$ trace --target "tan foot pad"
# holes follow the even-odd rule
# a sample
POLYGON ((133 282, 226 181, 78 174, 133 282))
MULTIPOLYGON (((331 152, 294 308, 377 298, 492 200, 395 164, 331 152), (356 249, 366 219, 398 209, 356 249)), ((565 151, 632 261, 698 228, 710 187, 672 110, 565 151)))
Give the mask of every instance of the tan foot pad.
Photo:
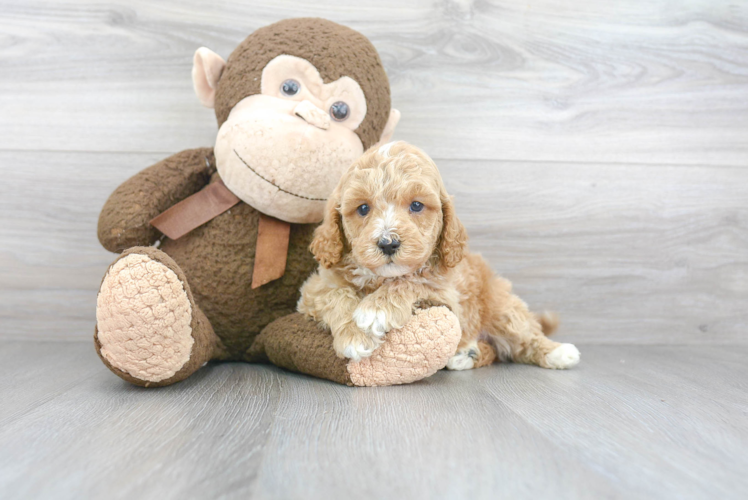
POLYGON ((461 331, 457 317, 445 307, 432 307, 428 309, 417 311, 414 316, 402 329, 390 331, 386 336, 386 340, 371 356, 357 363, 349 361, 347 368, 353 384, 357 386, 383 386, 410 383, 429 376, 444 367, 449 359, 455 352, 461 336, 461 331))
POLYGON ((174 271, 163 264, 145 255, 132 253, 113 263, 103 281, 97 299, 97 327, 101 353, 111 365, 141 380, 156 382, 172 377, 189 359, 194 342, 191 329, 192 308, 184 287, 174 271))

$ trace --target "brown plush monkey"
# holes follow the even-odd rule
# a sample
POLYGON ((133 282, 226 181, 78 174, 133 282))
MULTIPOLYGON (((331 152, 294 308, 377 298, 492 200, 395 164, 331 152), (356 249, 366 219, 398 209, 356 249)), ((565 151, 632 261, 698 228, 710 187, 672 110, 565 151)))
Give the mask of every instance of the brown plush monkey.
POLYGON ((322 209, 344 169, 370 147, 390 139, 400 114, 390 107, 389 83, 376 50, 363 34, 323 19, 291 19, 259 29, 242 42, 226 61, 205 47, 195 53, 192 81, 203 105, 214 107, 219 127, 215 147, 183 151, 145 169, 119 186, 106 202, 99 219, 98 236, 105 249, 122 253, 103 278, 97 301, 96 349, 104 363, 121 378, 142 386, 165 386, 184 379, 210 360, 270 361, 285 368, 351 385, 384 385, 416 381, 443 367, 461 336, 455 315, 441 307, 418 311, 403 329, 389 333, 386 343, 371 357, 357 363, 335 357, 330 334, 295 312, 300 286, 316 265, 308 248, 315 224, 322 219, 322 209))

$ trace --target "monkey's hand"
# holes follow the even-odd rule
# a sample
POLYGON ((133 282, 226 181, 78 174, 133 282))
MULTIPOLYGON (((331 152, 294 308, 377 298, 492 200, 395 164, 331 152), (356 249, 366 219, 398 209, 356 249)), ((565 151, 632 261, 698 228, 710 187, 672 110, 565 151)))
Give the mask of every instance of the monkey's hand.
POLYGON ((98 225, 98 239, 108 251, 119 252, 134 246, 147 246, 152 244, 159 238, 161 233, 150 225, 150 220, 175 204, 195 193, 208 184, 211 175, 215 170, 213 152, 212 148, 200 148, 180 152, 138 173, 119 186, 108 199, 100 213, 98 225))

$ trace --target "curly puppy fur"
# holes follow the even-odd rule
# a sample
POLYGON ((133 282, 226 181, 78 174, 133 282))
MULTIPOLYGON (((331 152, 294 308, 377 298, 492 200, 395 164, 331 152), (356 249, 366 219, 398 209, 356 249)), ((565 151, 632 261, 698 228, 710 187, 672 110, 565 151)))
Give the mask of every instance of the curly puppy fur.
POLYGON ((482 257, 467 251, 467 233, 456 215, 452 199, 447 193, 436 165, 422 150, 402 142, 395 142, 370 150, 346 172, 327 204, 324 222, 315 232, 311 249, 321 266, 303 285, 298 309, 331 329, 337 355, 355 360, 370 356, 391 329, 400 328, 411 316, 414 309, 436 305, 446 305, 459 317, 462 334, 460 344, 446 367, 453 369, 468 369, 489 364, 497 358, 557 369, 573 367, 579 360, 579 352, 574 346, 551 341, 545 336, 556 328, 557 320, 553 315, 536 316, 519 297, 511 293, 511 282, 495 275, 482 257))

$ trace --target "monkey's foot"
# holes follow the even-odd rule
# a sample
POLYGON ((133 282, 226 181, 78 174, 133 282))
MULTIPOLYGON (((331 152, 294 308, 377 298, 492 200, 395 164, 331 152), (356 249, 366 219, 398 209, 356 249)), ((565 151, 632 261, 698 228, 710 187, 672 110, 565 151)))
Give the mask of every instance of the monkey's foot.
POLYGON ((195 303, 184 275, 175 262, 164 253, 154 248, 136 247, 125 252, 111 265, 102 282, 97 299, 97 329, 94 337, 97 351, 103 361, 115 374, 137 385, 150 386, 164 386, 186 378, 211 358, 217 340, 208 321, 195 303))
POLYGON ((456 350, 461 334, 458 318, 445 307, 433 307, 416 311, 413 317, 403 328, 390 331, 385 337, 384 341, 371 356, 358 362, 339 358, 335 354, 332 344, 333 340, 329 331, 322 329, 311 319, 298 313, 281 318, 267 326, 260 335, 248 355, 255 358, 264 356, 273 363, 287 369, 353 386, 381 386, 411 383, 426 378, 445 366, 450 357, 456 350))

